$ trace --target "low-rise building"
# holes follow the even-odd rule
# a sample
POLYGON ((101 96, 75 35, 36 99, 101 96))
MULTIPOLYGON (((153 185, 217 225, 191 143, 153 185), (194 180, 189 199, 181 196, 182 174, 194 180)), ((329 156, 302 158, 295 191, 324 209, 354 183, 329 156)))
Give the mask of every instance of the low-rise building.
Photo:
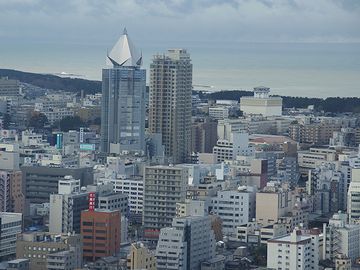
MULTIPOLYGON (((20 259, 24 258, 29 260, 30 262, 29 270, 41 270, 54 269, 54 264, 62 262, 68 262, 74 268, 82 268, 82 237, 78 234, 74 235, 60 234, 52 234, 44 232, 34 232, 32 233, 24 233, 19 235, 16 242, 16 258, 20 259), (71 256, 64 256, 57 254, 63 259, 54 258, 56 253, 62 252, 65 251, 71 251, 71 256), (49 254, 54 255, 54 256, 47 257, 49 254), (49 264, 52 268, 48 268, 49 264)), ((55 268, 58 269, 62 269, 66 270, 69 268, 55 268)))
POLYGON ((144 246, 144 244, 140 242, 136 243, 133 243, 131 246, 130 252, 127 257, 127 269, 130 270, 147 269, 152 270, 156 270, 156 260, 155 253, 154 253, 144 246))
POLYGON ((267 267, 271 269, 315 269, 315 270, 319 269, 319 251, 320 253, 319 240, 321 236, 319 229, 314 229, 309 231, 294 230, 291 234, 268 240, 267 245, 267 267))

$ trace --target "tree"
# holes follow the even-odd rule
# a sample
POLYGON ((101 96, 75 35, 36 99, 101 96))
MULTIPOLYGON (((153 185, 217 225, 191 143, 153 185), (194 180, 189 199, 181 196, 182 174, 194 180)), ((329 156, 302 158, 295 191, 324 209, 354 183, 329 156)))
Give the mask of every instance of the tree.
POLYGON ((3 128, 5 129, 9 129, 11 120, 11 118, 10 114, 5 113, 5 114, 2 115, 3 123, 3 128))
POLYGON ((47 123, 48 125, 48 120, 45 114, 37 112, 33 112, 28 122, 27 127, 31 127, 37 130, 40 129, 44 129, 44 127, 47 123))
POLYGON ((60 120, 60 127, 61 131, 68 132, 66 131, 72 130, 76 130, 80 128, 85 126, 85 124, 81 119, 79 116, 68 116, 60 120))

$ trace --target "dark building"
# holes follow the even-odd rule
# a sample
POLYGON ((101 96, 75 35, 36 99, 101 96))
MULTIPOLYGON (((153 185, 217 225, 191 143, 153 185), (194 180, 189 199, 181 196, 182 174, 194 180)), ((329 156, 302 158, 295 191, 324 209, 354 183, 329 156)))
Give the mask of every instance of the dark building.
POLYGON ((217 137, 217 122, 208 118, 197 118, 192 124, 192 152, 196 153, 200 152, 201 153, 211 153, 213 152, 213 148, 216 144, 218 138, 217 137))
POLYGON ((92 168, 65 168, 42 166, 21 166, 22 176, 22 181, 25 188, 25 196, 26 200, 30 203, 44 203, 49 202, 50 198, 50 194, 58 194, 58 184, 59 180, 64 179, 65 176, 70 175, 75 179, 80 179, 80 185, 85 186, 89 185, 93 183, 93 172, 92 168))

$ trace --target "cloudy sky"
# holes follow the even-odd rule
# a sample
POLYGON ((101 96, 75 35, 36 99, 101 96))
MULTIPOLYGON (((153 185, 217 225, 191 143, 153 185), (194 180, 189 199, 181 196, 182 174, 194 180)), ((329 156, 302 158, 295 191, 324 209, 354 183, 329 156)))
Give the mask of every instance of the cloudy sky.
POLYGON ((0 0, 0 39, 9 41, 38 42, 85 43, 92 42, 99 43, 111 41, 115 32, 120 33, 124 25, 134 35, 136 40, 140 40, 154 44, 163 40, 174 42, 232 42, 236 41, 277 42, 360 42, 360 0, 354 0, 179 0, 4 0, 0 0))
POLYGON ((353 96, 359 94, 360 28, 360 0, 0 0, 0 68, 9 68, 40 73, 53 73, 66 72, 84 75, 87 79, 101 79, 101 70, 105 63, 106 51, 111 48, 126 27, 131 38, 144 55, 144 66, 147 70, 153 54, 164 51, 171 47, 180 47, 189 49, 194 64, 193 83, 211 85, 216 89, 250 89, 257 85, 265 85, 274 89, 272 93, 295 95, 320 96, 339 95, 353 96))

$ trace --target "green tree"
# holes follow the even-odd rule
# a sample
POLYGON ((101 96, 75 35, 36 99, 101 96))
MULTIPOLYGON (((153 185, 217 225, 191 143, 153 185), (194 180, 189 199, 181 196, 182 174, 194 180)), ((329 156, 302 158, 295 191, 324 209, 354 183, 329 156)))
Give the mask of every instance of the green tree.
POLYGON ((48 120, 45 114, 44 114, 37 112, 33 112, 30 118, 29 118, 27 126, 28 128, 31 127, 37 130, 38 129, 44 129, 44 127, 47 123, 48 125, 48 120))
POLYGON ((61 131, 68 132, 66 131, 72 130, 76 130, 80 128, 85 126, 85 124, 81 119, 79 116, 68 116, 60 120, 60 127, 61 131))
POLYGON ((6 113, 2 115, 3 123, 3 128, 5 129, 9 129, 11 120, 11 115, 6 113))

